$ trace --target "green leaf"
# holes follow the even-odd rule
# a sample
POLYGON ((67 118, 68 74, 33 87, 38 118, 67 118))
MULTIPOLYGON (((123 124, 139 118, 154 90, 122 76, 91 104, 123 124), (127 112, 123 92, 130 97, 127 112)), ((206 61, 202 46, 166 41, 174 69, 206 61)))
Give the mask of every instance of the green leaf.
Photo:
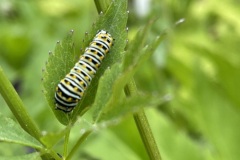
POLYGON ((33 153, 20 156, 7 156, 1 157, 0 155, 0 159, 3 160, 31 160, 29 159, 34 160, 42 160, 42 159, 39 153, 35 152, 37 153, 33 153))
MULTIPOLYGON (((126 28, 127 18, 127 0, 112 2, 111 4, 105 13, 101 14, 95 25, 93 26, 92 30, 88 33, 82 46, 82 48, 86 48, 92 40, 95 35, 97 31, 102 29, 108 31, 112 36, 115 40, 114 45, 111 49, 109 55, 105 59, 95 77, 91 83, 77 107, 73 110, 73 114, 67 114, 59 110, 55 110, 54 97, 55 89, 57 85, 60 81, 67 74, 77 61, 76 56, 74 52, 72 38, 72 33, 70 33, 68 37, 64 39, 62 43, 57 43, 57 45, 54 53, 49 56, 48 64, 46 66, 46 71, 43 77, 43 82, 45 95, 48 102, 55 115, 62 124, 67 125, 71 120, 75 121, 78 115, 82 115, 86 110, 94 101, 94 100, 99 79, 106 69, 108 67, 121 60, 123 55, 120 54, 123 50, 125 48, 127 36, 126 28)), ((78 58, 80 55, 78 52, 78 58)))
POLYGON ((108 7, 108 6, 111 2, 111 0, 104 0, 98 1, 100 0, 94 0, 96 7, 99 13, 104 12, 105 12, 105 11, 108 7))
MULTIPOLYGON (((126 55, 130 55, 123 58, 130 58, 134 57, 134 61, 126 66, 124 72, 122 67, 117 64, 111 68, 108 72, 106 72, 100 81, 98 91, 95 102, 93 106, 95 110, 93 118, 94 118, 94 121, 99 121, 104 119, 109 121, 109 119, 105 117, 113 118, 113 115, 117 116, 117 117, 121 115, 125 115, 127 111, 129 112, 135 110, 134 107, 138 106, 139 107, 143 105, 131 105, 132 102, 128 104, 122 104, 122 101, 126 101, 123 95, 123 90, 126 84, 128 83, 135 73, 141 66, 153 53, 157 47, 162 41, 165 36, 157 37, 155 41, 151 42, 148 46, 143 49, 138 47, 135 41, 139 41, 139 37, 143 37, 145 33, 143 32, 139 32, 135 39, 133 44, 131 47, 132 49, 127 51, 126 55), (139 51, 138 53, 133 56, 129 52, 137 53, 135 50, 139 51), (126 108, 122 108, 122 105, 126 106, 126 108), (114 112, 117 111, 118 115, 114 112), (126 110, 127 106, 129 108, 126 110)), ((147 101, 144 97, 143 99, 147 101)))
POLYGON ((234 105, 234 107, 237 107, 238 110, 240 105, 239 92, 239 88, 240 86, 238 82, 240 81, 240 76, 239 72, 240 68, 239 64, 234 64, 224 53, 228 51, 221 51, 223 56, 219 56, 219 54, 214 53, 211 49, 199 46, 200 45, 195 44, 191 44, 191 46, 189 45, 188 47, 193 49, 197 53, 206 57, 211 60, 211 61, 214 65, 218 75, 219 81, 218 83, 221 83, 221 85, 225 91, 227 96, 232 99, 230 100, 237 105, 234 105), (234 75, 234 78, 231 77, 234 75))
POLYGON ((168 100, 163 97, 158 97, 150 95, 137 95, 139 96, 134 96, 126 99, 120 103, 116 105, 114 105, 110 108, 106 108, 103 112, 105 113, 101 115, 101 120, 112 120, 119 119, 125 116, 130 113, 133 113, 139 111, 140 108, 147 107, 156 107, 163 104, 168 100))
POLYGON ((15 123, 12 119, 3 117, 4 116, 0 114, 0 141, 5 142, 14 143, 29 146, 38 149, 43 149, 43 147, 40 142, 35 139, 35 138, 31 136, 21 128, 20 128, 18 124, 15 123))
POLYGON ((126 54, 125 55, 123 63, 123 67, 126 68, 132 65, 134 64, 132 63, 136 63, 137 59, 138 58, 140 54, 139 54, 141 51, 143 47, 144 49, 145 42, 147 38, 148 33, 150 26, 148 23, 143 29, 139 30, 137 34, 132 41, 130 41, 128 49, 126 54))
POLYGON ((93 28, 86 38, 82 48, 83 48, 87 47, 95 35, 97 31, 98 30, 102 29, 108 31, 112 36, 115 40, 114 41, 114 45, 110 50, 110 52, 106 57, 102 63, 102 64, 96 75, 92 81, 90 86, 88 88, 81 102, 80 103, 73 112, 73 119, 76 119, 77 115, 81 114, 82 112, 86 110, 86 107, 89 107, 94 101, 97 89, 99 79, 107 68, 118 62, 121 62, 123 56, 122 52, 124 49, 126 44, 127 34, 126 30, 127 16, 127 1, 125 0, 121 0, 123 1, 115 1, 110 5, 108 10, 100 16, 93 28))
POLYGON ((205 75, 198 70, 195 70, 195 77, 197 82, 194 87, 187 89, 193 98, 183 101, 183 105, 178 107, 183 107, 182 111, 192 124, 197 127, 197 128, 202 135, 202 138, 205 142, 206 149, 218 151, 210 153, 217 159, 221 158, 224 159, 239 159, 238 151, 240 140, 239 136, 240 132, 240 128, 237 127, 240 121, 239 111, 232 107, 232 103, 227 96, 223 96, 222 91, 209 81, 205 75), (194 116, 191 115, 194 114, 194 116))
POLYGON ((57 42, 56 47, 54 53, 50 53, 46 67, 46 71, 44 72, 43 79, 44 93, 49 105, 53 111, 55 115, 62 124, 68 124, 69 122, 68 114, 66 114, 63 112, 59 110, 55 110, 55 103, 54 96, 57 84, 59 83, 61 79, 65 77, 65 76, 70 70, 73 67, 77 60, 76 55, 74 51, 74 47, 72 38, 73 34, 73 31, 70 31, 70 32, 66 38, 61 42, 57 42))
MULTIPOLYGON (((106 107, 109 101, 113 94, 112 88, 116 80, 121 72, 121 67, 119 64, 115 64, 111 69, 106 70, 104 75, 102 77, 99 82, 99 85, 97 93, 96 98, 92 107, 94 110, 93 118, 95 122, 96 119, 97 120, 102 113, 104 107, 106 107)), ((123 97, 122 90, 119 90, 118 99, 122 99, 123 97)))

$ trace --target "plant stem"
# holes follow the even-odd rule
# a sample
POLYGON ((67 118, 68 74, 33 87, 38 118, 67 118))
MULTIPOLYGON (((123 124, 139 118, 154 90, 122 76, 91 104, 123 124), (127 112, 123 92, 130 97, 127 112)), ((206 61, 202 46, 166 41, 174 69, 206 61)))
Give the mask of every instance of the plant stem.
POLYGON ((134 118, 136 124, 140 134, 143 142, 150 158, 152 160, 161 160, 161 157, 156 143, 153 135, 149 124, 147 118, 143 109, 142 109, 137 113, 133 114, 134 118))
MULTIPOLYGON (((3 71, 0 65, 0 92, 2 96, 6 102, 8 106, 21 126, 24 130, 34 137, 40 142, 40 137, 42 136, 40 131, 31 118, 26 110, 22 101, 17 93, 11 83, 6 76, 3 71)), ((60 158, 55 152, 50 149, 48 149, 47 152, 51 155, 50 156, 47 154, 41 156, 45 159, 51 159, 51 157, 53 157, 57 160, 60 160, 60 158)), ((37 150, 43 153, 46 152, 46 150, 41 149, 37 150)))
POLYGON ((47 154, 44 156, 42 156, 42 159, 47 160, 54 160, 52 159, 57 160, 62 160, 62 158, 57 154, 55 154, 57 153, 52 150, 48 150, 49 155, 47 154))
POLYGON ((12 112, 23 129, 38 140, 40 141, 41 134, 40 131, 31 118, 26 110, 22 101, 17 93, 11 83, 6 76, 3 71, 0 65, 0 92, 2 96, 6 102, 8 106, 12 112))
POLYGON ((68 145, 70 133, 71 130, 67 131, 67 132, 65 136, 64 145, 64 149, 63 156, 66 157, 68 153, 68 145))
MULTIPOLYGON (((153 135, 147 118, 143 109, 142 109, 136 113, 133 114, 133 116, 142 140, 146 149, 150 159, 153 160, 161 160, 160 152, 159 151, 153 135)), ((125 92, 126 96, 137 95, 137 89, 135 83, 136 82, 132 79, 129 84, 127 84, 125 88, 125 92)))
POLYGON ((92 130, 88 130, 90 131, 86 131, 79 139, 74 146, 69 154, 66 158, 65 160, 70 160, 75 153, 82 143, 84 140, 85 142, 85 139, 90 135, 88 134, 92 133, 92 130))

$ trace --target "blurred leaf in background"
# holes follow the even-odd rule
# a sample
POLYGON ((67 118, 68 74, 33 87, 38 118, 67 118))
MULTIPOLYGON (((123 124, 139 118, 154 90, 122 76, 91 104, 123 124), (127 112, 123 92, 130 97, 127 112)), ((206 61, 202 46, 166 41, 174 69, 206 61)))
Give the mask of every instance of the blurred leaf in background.
MULTIPOLYGON (((146 63, 141 71, 136 76, 136 80, 138 85, 144 92, 170 94, 173 100, 169 103, 159 107, 160 114, 161 118, 156 118, 154 122, 158 122, 155 129, 159 126, 159 146, 164 159, 239 159, 240 155, 238 152, 240 141, 240 125, 239 94, 240 60, 239 49, 239 19, 240 11, 237 9, 240 5, 238 1, 227 1, 223 2, 215 1, 193 1, 189 0, 184 2, 172 1, 152 1, 154 7, 149 14, 156 15, 158 11, 159 18, 154 28, 153 33, 160 30, 164 25, 166 29, 172 28, 169 32, 169 37, 165 44, 159 47, 159 51, 153 56, 152 62, 146 63), (183 17, 186 21, 178 26, 173 27, 174 23, 183 17)), ((156 113, 152 113, 151 121, 152 119, 156 113)))
MULTIPOLYGON (((94 21, 90 20, 93 16, 97 17, 97 11, 95 10, 93 2, 81 2, 76 0, 69 2, 64 0, 58 1, 20 1, 14 0, 10 1, 6 0, 1 0, 0 5, 0 40, 1 44, 0 51, 0 64, 7 73, 14 86, 17 84, 19 88, 18 91, 21 97, 28 108, 28 109, 40 123, 45 128, 48 123, 44 123, 46 116, 52 116, 52 112, 48 112, 47 104, 41 92, 42 88, 41 84, 42 72, 48 57, 48 52, 54 49, 56 42, 64 37, 69 30, 73 29, 76 33, 75 38, 77 39, 76 48, 76 52, 79 52, 81 44, 84 34, 92 24, 94 21), (45 116, 42 116, 43 112, 45 116)), ((3 114, 10 112, 4 108, 3 114)), ((0 104, 4 104, 1 99, 0 104)), ((55 126, 48 126, 51 128, 55 126)))

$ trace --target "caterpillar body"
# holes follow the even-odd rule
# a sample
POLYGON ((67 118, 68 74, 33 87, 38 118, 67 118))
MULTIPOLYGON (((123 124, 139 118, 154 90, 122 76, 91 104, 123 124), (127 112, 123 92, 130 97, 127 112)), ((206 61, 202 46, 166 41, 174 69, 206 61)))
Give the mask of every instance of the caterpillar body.
POLYGON ((56 109, 61 110, 67 113, 72 111, 74 108, 78 103, 80 101, 95 75, 100 66, 102 61, 109 51, 113 44, 113 40, 114 40, 111 35, 107 31, 103 30, 99 30, 93 40, 85 50, 84 54, 81 56, 79 60, 66 76, 60 82, 57 86, 56 88, 55 97, 55 103, 56 109))

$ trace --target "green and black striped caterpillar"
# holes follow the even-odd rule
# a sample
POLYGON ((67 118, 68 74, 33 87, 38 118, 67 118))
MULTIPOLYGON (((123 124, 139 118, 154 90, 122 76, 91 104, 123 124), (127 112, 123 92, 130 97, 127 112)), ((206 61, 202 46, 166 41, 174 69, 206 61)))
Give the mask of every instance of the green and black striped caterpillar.
POLYGON ((71 112, 81 99, 83 96, 86 89, 87 89, 100 66, 104 58, 109 51, 113 44, 113 40, 114 40, 110 34, 107 31, 103 30, 99 30, 93 40, 90 44, 85 50, 84 54, 81 56, 79 60, 71 70, 65 77, 65 78, 61 80, 59 84, 57 85, 55 95, 55 102, 56 108, 65 112, 71 112))

